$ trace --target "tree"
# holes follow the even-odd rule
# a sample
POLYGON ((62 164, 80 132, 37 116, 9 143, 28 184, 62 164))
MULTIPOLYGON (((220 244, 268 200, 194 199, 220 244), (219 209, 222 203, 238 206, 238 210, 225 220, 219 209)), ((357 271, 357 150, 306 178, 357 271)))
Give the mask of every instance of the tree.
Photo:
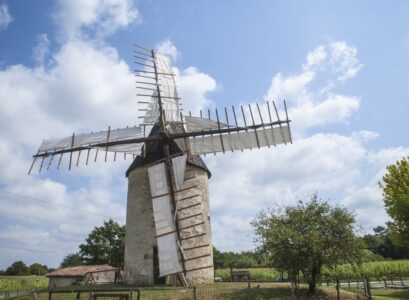
POLYGON ((42 265, 38 263, 34 263, 29 266, 29 273, 32 275, 38 275, 38 276, 47 274, 48 273, 48 269, 46 265, 42 265))
POLYGON ((375 254, 380 255, 385 258, 398 259, 402 259, 409 258, 409 248, 396 245, 392 242, 391 234, 387 228, 381 226, 377 226, 374 230, 373 228, 374 234, 367 234, 363 236, 363 241, 367 249, 371 251, 375 254))
POLYGON ((333 268, 339 264, 346 263, 359 263, 362 252, 363 245, 360 239, 356 236, 354 227, 355 221, 354 215, 344 208, 337 206, 332 206, 328 203, 318 199, 318 195, 314 194, 307 203, 300 201, 296 207, 289 207, 282 213, 275 213, 271 211, 261 211, 252 223, 255 230, 260 249, 268 254, 272 264, 280 271, 286 271, 292 282, 296 283, 298 275, 302 274, 309 284, 309 293, 315 293, 322 267, 333 268))
POLYGON ((60 265, 60 268, 64 268, 69 267, 82 265, 84 264, 83 259, 79 253, 74 253, 66 255, 60 265))
POLYGON ((387 166, 387 171, 383 178, 383 182, 379 182, 380 186, 383 190, 383 194, 386 211, 393 221, 387 223, 389 231, 390 229, 392 240, 397 244, 404 246, 409 246, 409 157, 406 157, 392 165, 387 166))
POLYGON ((116 222, 111 219, 104 222, 103 226, 94 228, 86 240, 86 243, 79 246, 80 250, 80 254, 85 264, 109 264, 116 267, 123 267, 124 257, 125 226, 121 226, 116 222))
POLYGON ((7 268, 6 273, 7 275, 20 276, 26 275, 30 275, 30 273, 29 269, 25 264, 23 261, 15 261, 11 266, 7 268))

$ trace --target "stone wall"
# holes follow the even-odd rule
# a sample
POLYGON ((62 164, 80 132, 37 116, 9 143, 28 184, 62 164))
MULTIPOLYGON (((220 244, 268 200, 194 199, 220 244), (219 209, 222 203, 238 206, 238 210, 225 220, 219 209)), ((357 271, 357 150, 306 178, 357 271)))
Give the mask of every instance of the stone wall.
MULTIPOLYGON (((153 249, 156 245, 152 202, 149 187, 149 181, 147 169, 150 166, 144 165, 131 170, 128 177, 128 196, 126 226, 124 280, 130 284, 154 284, 153 255, 153 249)), ((189 227, 180 231, 181 243, 183 249, 206 245, 208 246, 184 251, 187 260, 185 266, 186 270, 190 270, 203 267, 209 267, 203 269, 187 272, 186 279, 190 285, 204 283, 213 282, 213 255, 209 209, 208 182, 208 173, 201 168, 188 164, 186 170, 184 188, 196 185, 196 187, 177 194, 178 200, 199 194, 199 196, 180 201, 178 218, 184 218, 199 213, 203 213, 199 216, 179 221, 180 228, 189 227), (197 259, 188 259, 205 255, 210 255, 197 259), (203 233, 207 234, 192 238, 188 238, 203 233), (183 210, 188 206, 192 207, 183 210), (200 225, 191 227, 196 224, 200 225)))

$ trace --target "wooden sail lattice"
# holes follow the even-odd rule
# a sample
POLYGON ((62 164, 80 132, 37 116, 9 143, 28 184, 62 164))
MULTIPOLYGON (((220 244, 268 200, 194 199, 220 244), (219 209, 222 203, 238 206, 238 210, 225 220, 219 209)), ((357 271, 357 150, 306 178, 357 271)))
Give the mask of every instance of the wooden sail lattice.
MULTIPOLYGON (((137 155, 147 156, 147 143, 154 141, 163 148, 164 158, 148 169, 154 214, 161 275, 179 274, 182 282, 186 284, 184 275, 188 272, 203 268, 212 267, 211 263, 188 270, 184 264, 188 261, 210 257, 210 252, 194 258, 187 253, 195 248, 206 247, 212 252, 211 245, 197 245, 193 247, 182 247, 183 239, 196 239, 200 236, 186 236, 185 231, 190 228, 203 226, 205 221, 183 226, 183 221, 195 217, 194 207, 201 205, 200 201, 189 206, 183 205, 184 199, 179 196, 181 190, 195 189, 188 185, 189 177, 175 168, 181 158, 186 165, 186 157, 194 156, 256 149, 290 143, 292 140, 286 104, 284 100, 284 118, 280 118, 279 110, 273 101, 238 107, 224 108, 221 114, 218 110, 204 112, 200 111, 199 116, 183 115, 175 81, 175 75, 168 59, 163 55, 152 50, 136 45, 135 63, 142 68, 135 71, 136 82, 139 99, 140 124, 136 126, 102 131, 70 136, 65 138, 44 140, 33 158, 33 162, 29 170, 29 175, 37 163, 39 172, 46 168, 48 170, 54 163, 58 170, 63 159, 68 159, 68 169, 78 165, 82 158, 86 165, 92 161, 96 162, 102 151, 104 159, 107 162, 108 152, 113 152, 115 161, 120 153, 125 160, 129 154, 133 159, 137 155), (180 151, 176 155, 170 156, 169 148, 175 142, 180 151), (153 126, 160 127, 155 134, 146 134, 153 126), (185 213, 190 210, 190 215, 185 213)), ((201 196, 198 194, 191 194, 189 200, 201 196)))

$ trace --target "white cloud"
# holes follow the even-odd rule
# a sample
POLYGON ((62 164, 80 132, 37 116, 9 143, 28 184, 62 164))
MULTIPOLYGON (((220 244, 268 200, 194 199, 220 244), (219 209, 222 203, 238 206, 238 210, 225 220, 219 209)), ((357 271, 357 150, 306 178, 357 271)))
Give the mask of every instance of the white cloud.
POLYGON ((38 35, 37 36, 37 45, 34 49, 33 53, 35 61, 36 61, 39 66, 44 66, 44 63, 48 54, 49 54, 50 42, 48 38, 47 34, 40 34, 38 35))
POLYGON ((134 7, 133 0, 89 0, 85 1, 77 0, 58 0, 58 8, 54 16, 55 22, 60 28, 60 33, 62 38, 94 37, 102 38, 113 33, 120 28, 126 28, 132 23, 140 19, 138 10, 134 7))
POLYGON ((13 20, 13 19, 9 12, 8 7, 7 5, 3 3, 4 4, 0 4, 0 32, 6 29, 13 20))
MULTIPOLYGON (((2 131, 0 138, 0 191, 1 195, 0 228, 0 243, 23 249, 51 249, 51 252, 34 252, 19 250, 12 254, 0 248, 0 268, 6 267, 18 257, 28 262, 40 261, 56 267, 67 253, 75 251, 94 226, 99 226, 108 215, 123 224, 125 220, 127 181, 124 173, 131 162, 130 155, 125 162, 122 155, 118 155, 117 162, 113 163, 113 154, 108 156, 108 163, 102 163, 104 155, 99 154, 99 163, 93 163, 95 153, 91 153, 90 166, 75 168, 77 156, 73 157, 73 169, 67 172, 67 155, 63 159, 60 171, 51 171, 38 175, 39 160, 32 176, 27 176, 30 159, 43 139, 70 135, 74 132, 79 133, 105 129, 110 125, 114 128, 137 124, 137 109, 133 74, 128 64, 120 58, 117 51, 104 43, 96 43, 78 35, 65 40, 54 54, 49 52, 49 41, 47 35, 40 35, 33 54, 39 64, 32 68, 22 65, 12 65, 0 70, 0 127, 2 131), (29 236, 23 240, 12 239, 25 229, 29 236)), ((191 101, 191 105, 206 105, 209 101, 206 94, 216 88, 216 80, 192 67, 183 70, 174 69, 180 75, 181 93, 191 101)), ((100 16, 82 21, 76 28, 82 32, 85 27, 99 24, 100 16)), ((58 159, 54 159, 51 170, 55 170, 58 159)), ((48 161, 44 161, 43 172, 47 167, 48 161)), ((104 19, 103 23, 117 22, 104 19)), ((80 160, 83 164, 85 157, 83 153, 80 160)), ((72 6, 66 1, 64 5, 72 6)))
POLYGON ((359 109, 360 101, 359 97, 341 94, 337 90, 342 84, 346 80, 354 77, 362 67, 357 58, 357 48, 348 45, 344 42, 334 42, 328 45, 322 45, 307 54, 306 61, 302 66, 301 73, 284 76, 280 73, 274 76, 270 87, 265 97, 266 99, 279 101, 284 98, 291 104, 290 115, 294 125, 295 135, 302 134, 306 129, 317 126, 347 121, 351 115, 359 109))
POLYGON ((177 76, 176 78, 183 104, 184 114, 186 114, 190 111, 195 115, 199 115, 200 110, 213 105, 213 103, 208 97, 208 93, 215 91, 217 87, 217 83, 210 75, 200 72, 197 68, 193 67, 189 67, 185 69, 180 71, 178 69, 174 69, 177 76))
POLYGON ((168 57, 174 61, 176 61, 180 55, 180 53, 172 42, 168 39, 167 39, 158 43, 155 48, 156 48, 156 51, 163 54, 168 56, 168 57))

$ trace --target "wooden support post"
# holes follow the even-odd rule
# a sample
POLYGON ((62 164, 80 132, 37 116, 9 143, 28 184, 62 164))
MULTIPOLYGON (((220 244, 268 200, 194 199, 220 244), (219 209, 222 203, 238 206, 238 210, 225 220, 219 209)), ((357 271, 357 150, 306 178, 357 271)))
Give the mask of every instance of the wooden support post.
MULTIPOLYGON (((225 106, 224 111, 225 109, 225 114, 227 126, 228 130, 230 128, 227 109, 225 106)), ((231 151, 234 152, 233 148, 232 147, 231 151)), ((230 131, 228 134, 230 135, 230 131)))
MULTIPOLYGON (((209 108, 208 111, 208 119, 211 120, 211 113, 209 108)), ((214 155, 216 155, 216 152, 214 152, 214 155)), ((210 135, 213 136, 213 134, 210 135)))
MULTIPOLYGON (((277 108, 274 101, 272 101, 276 114, 277 118, 278 121, 280 122, 280 119, 277 108)), ((286 143, 284 135, 282 128, 282 124, 280 123, 279 123, 280 129, 285 146, 286 144, 286 143)))
POLYGON ((337 296, 337 300, 338 300, 342 299, 340 297, 340 282, 338 277, 336 280, 336 288, 337 296))
POLYGON ((78 167, 81 153, 81 149, 78 153, 76 165, 76 167, 78 167))
POLYGON ((51 156, 48 163, 47 168, 48 171, 50 167, 54 157, 54 155, 51 155, 51 156))
MULTIPOLYGON (((71 170, 72 156, 73 152, 71 151, 70 153, 69 166, 69 170, 71 170)), ((71 149, 74 147, 74 143, 75 133, 73 133, 71 143, 71 149)))
POLYGON ((86 165, 87 166, 88 165, 89 157, 91 149, 89 148, 87 151, 86 165))
POLYGON ((41 164, 40 165, 39 172, 40 174, 43 166, 43 165, 45 157, 46 156, 42 157, 41 164))
MULTIPOLYGON (((183 138, 184 142, 188 157, 190 157, 190 148, 188 144, 188 140, 185 136, 185 138, 183 138)), ((182 128, 183 132, 187 132, 186 131, 184 127, 184 125, 183 116, 181 112, 180 111, 180 116, 182 128)))
POLYGON ((59 168, 62 160, 63 154, 63 153, 61 153, 57 167, 58 170, 59 168))
MULTIPOLYGON (((107 141, 105 142, 109 143, 110 133, 110 126, 108 126, 107 137, 107 141)), ((108 148, 108 146, 106 146, 105 151, 105 162, 107 162, 108 148)))
POLYGON ((287 107, 285 99, 284 100, 284 105, 285 109, 286 119, 287 122, 286 122, 289 129, 289 134, 290 142, 292 145, 292 139, 290 127, 290 122, 288 118, 288 114, 287 107))
MULTIPOLYGON (((250 103, 248 106, 249 108, 252 120, 253 126, 255 126, 255 122, 251 107, 250 103)), ((255 130, 256 141, 259 149, 260 149, 260 144, 257 132, 257 129, 253 129, 255 130)))
POLYGON ((98 155, 99 149, 96 149, 96 151, 94 161, 95 163, 97 161, 97 157, 98 155))
MULTIPOLYGON (((243 107, 241 104, 240 108, 241 106, 241 110, 243 118, 244 123, 246 128, 246 132, 248 132, 246 119, 245 116, 243 107)), ((252 148, 248 148, 251 150, 252 150, 252 148)))
POLYGON ((28 174, 29 176, 31 172, 35 163, 37 158, 33 158, 33 161, 29 169, 28 174))
POLYGON ((267 133, 266 132, 262 116, 259 106, 259 105, 257 102, 256 104, 258 111, 260 119, 262 124, 263 130, 265 135, 268 148, 270 148, 270 144, 267 133))
MULTIPOLYGON (((270 124, 273 123, 272 118, 271 112, 270 110, 270 106, 268 101, 266 101, 268 110, 270 124)), ((273 132, 272 137, 274 146, 276 147, 275 136, 274 138, 274 134, 273 132)), ((273 129, 273 125, 271 125, 271 129, 273 129)))
MULTIPOLYGON (((219 117, 218 113, 217 108, 215 109, 218 126, 219 131, 221 129, 220 124, 219 117)), ((223 140, 222 133, 220 133, 220 137, 222 149, 223 153, 225 153, 224 143, 223 140)))

